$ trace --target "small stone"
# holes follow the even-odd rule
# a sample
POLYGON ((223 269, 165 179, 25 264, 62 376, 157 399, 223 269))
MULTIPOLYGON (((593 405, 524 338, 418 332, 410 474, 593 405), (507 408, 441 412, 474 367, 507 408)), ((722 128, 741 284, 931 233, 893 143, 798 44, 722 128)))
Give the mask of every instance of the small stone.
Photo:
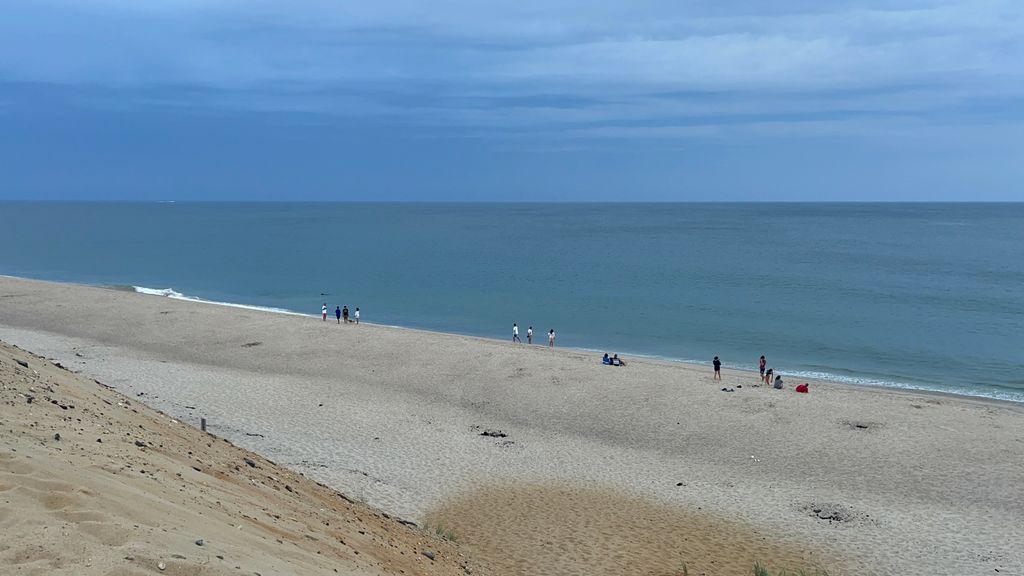
POLYGON ((163 562, 161 562, 157 564, 158 569, 162 571, 166 569, 166 564, 163 562))
POLYGON ((102 439, 101 438, 97 438, 96 441, 98 443, 102 443, 102 439))
POLYGON ((27 368, 29 367, 28 363, 25 361, 16 359, 16 363, 21 366, 27 368))
POLYGON ((176 559, 180 559, 183 560, 187 558, 183 555, 179 554, 172 554, 171 557, 176 559))
POLYGON ((145 447, 146 445, 144 442, 137 440, 133 443, 138 447, 145 447))
POLYGON ((58 433, 57 432, 54 436, 54 440, 56 441, 60 441, 61 439, 61 435, 58 433))
POLYGON ((252 460, 248 458, 242 458, 246 465, 247 465, 254 468, 256 467, 256 463, 252 460))
POLYGON ((124 559, 128 561, 132 561, 136 558, 132 555, 129 555, 124 557, 124 559))
POLYGON ((435 561, 435 555, 433 552, 429 551, 424 551, 422 554, 426 557, 433 561, 434 559, 435 561))
POLYGON ((202 538, 195 540, 195 544, 198 546, 204 546, 204 541, 202 538))

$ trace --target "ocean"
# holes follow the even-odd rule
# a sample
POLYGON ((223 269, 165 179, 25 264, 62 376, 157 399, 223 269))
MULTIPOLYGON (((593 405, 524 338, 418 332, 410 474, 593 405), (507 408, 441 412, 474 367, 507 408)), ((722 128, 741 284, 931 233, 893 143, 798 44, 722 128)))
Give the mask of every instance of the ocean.
POLYGON ((726 368, 756 370, 760 354, 782 375, 882 386, 925 389, 1024 402, 1024 204, 707 203, 703 204, 151 203, 62 203, 2 202, 0 274, 130 289, 318 316, 322 303, 360 307, 364 321, 511 340, 512 323, 534 328, 538 342, 554 327, 559 346, 704 363, 719 355, 726 368))

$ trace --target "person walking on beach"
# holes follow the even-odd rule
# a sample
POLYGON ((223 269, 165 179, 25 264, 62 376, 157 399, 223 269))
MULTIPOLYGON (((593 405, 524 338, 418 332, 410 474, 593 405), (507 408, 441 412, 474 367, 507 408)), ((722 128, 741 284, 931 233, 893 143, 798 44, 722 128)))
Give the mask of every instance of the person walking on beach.
POLYGON ((759 371, 761 379, 764 380, 764 378, 766 367, 766 357, 762 354, 759 361, 759 371))
POLYGON ((552 328, 551 330, 550 328, 548 336, 549 342, 549 347, 553 348, 555 344, 555 332, 552 328))
POLYGON ((358 306, 355 310, 354 315, 354 320, 357 325, 359 324, 360 320, 360 310, 358 306))
POLYGON ((519 331, 518 327, 516 323, 513 324, 512 335, 512 339, 513 343, 521 343, 521 341, 519 337, 519 331))
POLYGON ((713 360, 714 372, 714 379, 721 380, 721 375, 720 371, 721 367, 721 362, 719 357, 715 356, 713 360))
POLYGON ((322 310, 322 321, 326 321, 328 310, 326 303, 323 303, 322 310))
POLYGON ((340 324, 341 317, 342 313, 340 307, 336 307, 335 314, 338 324, 340 324))
POLYGON ((527 332, 528 344, 532 344, 532 340, 533 330, 532 326, 529 326, 527 332))
POLYGON ((342 310, 342 316, 345 322, 348 323, 349 321, 349 311, 346 305, 342 310))

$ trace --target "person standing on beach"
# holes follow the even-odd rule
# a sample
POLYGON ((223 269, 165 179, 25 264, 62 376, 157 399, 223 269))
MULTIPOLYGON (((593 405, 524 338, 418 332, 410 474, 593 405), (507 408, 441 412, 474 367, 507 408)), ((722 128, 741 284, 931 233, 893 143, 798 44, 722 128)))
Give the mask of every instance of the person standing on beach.
POLYGON ((344 306, 342 311, 342 315, 345 322, 348 323, 349 321, 349 311, 347 307, 348 306, 344 306))
POLYGON ((552 328, 551 330, 550 328, 548 336, 549 342, 549 347, 553 348, 555 343, 555 332, 552 328))
POLYGON ((721 362, 719 357, 715 356, 713 360, 714 372, 714 379, 721 380, 721 375, 720 371, 721 367, 721 362))
POLYGON ((357 325, 359 324, 360 320, 360 310, 358 306, 355 310, 354 315, 354 320, 357 325))
POLYGON ((322 321, 326 321, 328 310, 326 303, 323 303, 322 310, 322 321))
POLYGON ((518 327, 516 323, 513 324, 512 335, 512 339, 513 343, 521 343, 521 341, 519 337, 519 331, 518 327))
POLYGON ((759 361, 759 371, 762 381, 764 378, 766 367, 766 357, 762 354, 759 361))
POLYGON ((528 344, 532 344, 532 340, 533 330, 532 326, 529 326, 527 332, 528 344))
POLYGON ((335 314, 338 323, 340 324, 341 315, 342 315, 340 307, 336 307, 335 314))

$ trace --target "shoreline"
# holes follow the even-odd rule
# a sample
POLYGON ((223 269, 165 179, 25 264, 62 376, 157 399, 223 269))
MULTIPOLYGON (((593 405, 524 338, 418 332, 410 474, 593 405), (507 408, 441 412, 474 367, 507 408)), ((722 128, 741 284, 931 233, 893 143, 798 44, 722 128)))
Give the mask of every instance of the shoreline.
MULTIPOLYGON (((804 554, 777 567, 793 570, 820 564, 832 574, 895 573, 1024 573, 1024 552, 1007 544, 1024 538, 1024 500, 1016 487, 1024 484, 1024 407, 1012 402, 820 382, 809 394, 752 386, 757 375, 725 369, 725 383, 713 382, 707 368, 666 361, 634 360, 625 370, 609 370, 593 353, 576 349, 515 346, 493 339, 378 326, 337 326, 318 319, 237 309, 86 286, 0 278, 0 339, 53 359, 193 426, 206 417, 214 433, 395 516, 454 527, 462 544, 498 566, 516 563, 487 556, 502 553, 557 565, 566 532, 594 552, 579 562, 623 559, 610 551, 644 550, 662 563, 654 573, 669 573, 667 560, 707 556, 678 538, 664 539, 664 527, 692 514, 744 527, 746 552, 722 551, 720 556, 779 558, 768 553, 785 542, 804 542, 804 554), (479 514, 492 506, 522 512, 497 535, 479 514), (635 499, 648 503, 641 518, 630 515, 635 499), (601 511, 615 509, 615 528, 609 530, 601 511), (744 384, 734 394, 719 391, 723 384, 744 384)), ((560 573, 629 573, 582 569, 560 573)), ((723 536, 722 546, 741 545, 723 536)))
MULTIPOLYGON (((1018 399, 944 389, 937 385, 919 384, 880 380, 864 377, 844 377, 826 373, 820 376, 807 376, 804 370, 789 371, 781 368, 774 372, 787 377, 787 386, 792 387, 797 381, 802 382, 911 393, 935 394, 944 397, 975 400, 1020 406, 1024 404, 1024 398, 1018 399)), ((58 285, 68 285, 102 289, 230 308, 308 318, 318 318, 318 314, 310 314, 277 307, 210 300, 181 293, 171 288, 157 289, 133 285, 112 285, 54 281, 0 274, 0 278, 58 285)), ((473 338, 489 342, 510 344, 507 340, 475 334, 447 331, 429 328, 369 322, 361 322, 367 326, 410 331, 424 334, 473 338)), ((622 356, 636 361, 661 363, 683 366, 694 369, 710 369, 710 363, 706 364, 694 360, 627 351, 617 352, 622 356)), ((582 353, 602 354, 612 351, 586 347, 559 346, 555 348, 582 353)), ((758 373, 755 369, 728 367, 724 371, 754 375, 758 373)), ((542 343, 531 345, 540 348, 548 348, 542 343)))

